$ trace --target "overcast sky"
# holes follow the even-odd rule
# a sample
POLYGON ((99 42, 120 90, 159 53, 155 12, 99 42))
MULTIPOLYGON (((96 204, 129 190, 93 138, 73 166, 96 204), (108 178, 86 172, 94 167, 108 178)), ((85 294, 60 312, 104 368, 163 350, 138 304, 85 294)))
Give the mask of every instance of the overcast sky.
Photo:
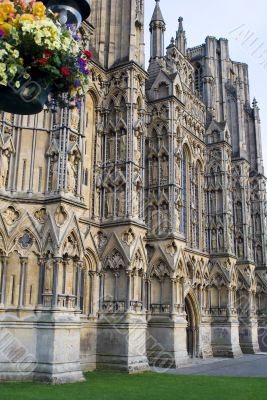
MULTIPOLYGON (((230 55, 232 60, 247 63, 249 66, 251 102, 254 96, 258 101, 261 112, 263 150, 265 167, 265 174, 267 174, 267 18, 267 4, 266 0, 224 0, 216 1, 204 0, 200 1, 192 0, 181 1, 175 0, 161 0, 160 5, 167 27, 165 34, 165 47, 169 44, 171 37, 174 36, 178 25, 177 21, 179 16, 183 16, 184 20, 184 28, 187 34, 188 47, 193 47, 204 43, 206 36, 212 36, 228 38, 230 47, 230 55)), ((155 5, 155 0, 145 0, 146 50, 147 62, 149 58, 149 42, 150 38, 149 29, 149 24, 155 5)))

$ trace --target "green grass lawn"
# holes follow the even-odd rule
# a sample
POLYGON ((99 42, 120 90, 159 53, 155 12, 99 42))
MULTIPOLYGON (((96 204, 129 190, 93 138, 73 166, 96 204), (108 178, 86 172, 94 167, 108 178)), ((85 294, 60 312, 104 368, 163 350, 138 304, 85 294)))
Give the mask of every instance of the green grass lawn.
POLYGON ((130 375, 118 373, 96 372, 86 374, 86 382, 74 384, 58 386, 45 385, 34 383, 0 383, 0 400, 90 400, 175 400, 199 400, 203 399, 208 400, 259 400, 267 398, 267 379, 263 378, 232 378, 218 377, 184 376, 149 373, 137 375, 130 375))

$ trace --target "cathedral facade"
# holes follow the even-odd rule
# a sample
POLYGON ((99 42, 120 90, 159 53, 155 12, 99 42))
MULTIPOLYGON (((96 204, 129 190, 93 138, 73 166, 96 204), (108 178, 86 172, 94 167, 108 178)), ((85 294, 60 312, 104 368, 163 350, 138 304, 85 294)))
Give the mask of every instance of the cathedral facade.
POLYGON ((81 28, 82 41, 93 54, 91 86, 81 110, 53 107, 33 116, 1 114, 0 129, 0 380, 39 380, 53 382, 69 382, 83 379, 82 371, 108 369, 135 372, 148 370, 150 365, 173 368, 188 364, 192 357, 233 356, 267 350, 267 266, 266 243, 266 184, 263 167, 259 109, 256 101, 249 98, 248 65, 230 60, 228 40, 207 37, 203 45, 187 49, 183 18, 179 18, 177 30, 165 52, 164 45, 165 22, 157 0, 149 28, 151 35, 149 68, 145 71, 144 42, 144 0, 92 0, 92 12, 89 20, 81 28))

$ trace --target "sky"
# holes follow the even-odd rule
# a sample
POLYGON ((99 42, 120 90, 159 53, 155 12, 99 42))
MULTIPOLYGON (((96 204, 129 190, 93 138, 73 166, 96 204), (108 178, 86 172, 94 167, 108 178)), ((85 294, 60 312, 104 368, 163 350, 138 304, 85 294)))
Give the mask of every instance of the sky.
MULTIPOLYGON (((230 56, 233 61, 244 62, 249 65, 250 89, 251 102, 254 97, 257 99, 260 110, 262 129, 262 141, 265 170, 265 175, 267 175, 267 24, 266 20, 267 10, 267 4, 266 0, 227 0, 203 0, 199 1, 193 0, 180 1, 176 0, 161 0, 160 5, 167 27, 165 34, 165 48, 170 42, 171 37, 174 36, 178 26, 178 19, 181 15, 184 19, 183 25, 186 31, 188 47, 192 47, 203 44, 207 36, 212 36, 225 38, 229 38, 230 56)), ((145 0, 145 23, 146 61, 148 62, 150 53, 149 46, 150 41, 149 24, 155 5, 155 0, 145 0)))

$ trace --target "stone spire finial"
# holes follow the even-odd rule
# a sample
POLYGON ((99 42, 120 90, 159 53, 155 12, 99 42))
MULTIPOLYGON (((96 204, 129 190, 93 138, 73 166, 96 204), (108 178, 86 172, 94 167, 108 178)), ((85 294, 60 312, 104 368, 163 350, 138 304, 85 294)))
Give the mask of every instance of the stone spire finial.
POLYGON ((178 30, 176 33, 176 45, 179 51, 181 51, 182 54, 186 55, 187 45, 186 34, 183 27, 183 17, 179 17, 178 21, 179 25, 178 30))
POLYGON ((160 0, 154 0, 156 1, 156 5, 152 16, 151 23, 155 22, 158 21, 156 22, 161 22, 165 23, 160 7, 159 2, 160 4, 160 0))
POLYGON ((166 26, 159 4, 160 0, 156 0, 156 4, 155 7, 150 24, 151 40, 151 59, 161 58, 164 57, 164 31, 166 30, 166 26))
POLYGON ((178 31, 182 32, 183 30, 183 17, 179 17, 178 22, 179 22, 179 26, 178 31))

